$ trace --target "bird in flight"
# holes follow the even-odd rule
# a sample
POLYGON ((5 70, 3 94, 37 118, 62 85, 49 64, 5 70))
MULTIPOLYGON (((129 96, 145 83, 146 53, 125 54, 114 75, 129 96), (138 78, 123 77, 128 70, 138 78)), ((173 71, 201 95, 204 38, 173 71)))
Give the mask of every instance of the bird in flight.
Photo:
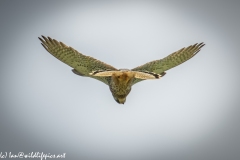
POLYGON ((98 60, 92 57, 84 55, 71 47, 66 45, 63 43, 49 37, 42 36, 40 39, 42 45, 48 52, 61 61, 73 68, 72 72, 80 76, 88 77, 96 79, 108 85, 116 102, 120 104, 124 104, 127 96, 130 92, 133 85, 143 80, 152 79, 159 79, 165 75, 167 70, 179 65, 196 55, 205 44, 203 43, 197 43, 181 49, 173 53, 162 59, 157 60, 149 62, 145 64, 132 69, 117 69, 112 66, 98 60))

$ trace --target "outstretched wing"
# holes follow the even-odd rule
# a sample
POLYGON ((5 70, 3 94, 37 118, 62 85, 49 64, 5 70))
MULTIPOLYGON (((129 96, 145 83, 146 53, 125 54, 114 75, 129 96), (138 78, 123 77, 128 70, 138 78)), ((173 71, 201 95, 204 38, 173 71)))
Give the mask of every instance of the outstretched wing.
POLYGON ((40 41, 41 41, 43 46, 48 52, 61 61, 73 68, 73 72, 78 75, 94 78, 103 82, 108 85, 110 81, 110 77, 101 77, 91 76, 89 73, 93 71, 100 70, 117 70, 117 69, 92 57, 83 55, 74 49, 70 47, 65 45, 64 43, 56 41, 56 40, 49 37, 47 38, 43 36, 42 37, 41 39, 39 36, 40 41))
MULTIPOLYGON (((161 74, 170 69, 181 64, 196 55, 205 44, 203 43, 197 43, 195 44, 185 48, 183 48, 177 51, 162 59, 158 60, 152 61, 141 66, 140 66, 137 67, 131 70, 135 71, 145 71, 152 72, 157 74, 161 74)), ((134 79, 133 84, 135 84, 138 82, 143 81, 140 79, 134 79)))

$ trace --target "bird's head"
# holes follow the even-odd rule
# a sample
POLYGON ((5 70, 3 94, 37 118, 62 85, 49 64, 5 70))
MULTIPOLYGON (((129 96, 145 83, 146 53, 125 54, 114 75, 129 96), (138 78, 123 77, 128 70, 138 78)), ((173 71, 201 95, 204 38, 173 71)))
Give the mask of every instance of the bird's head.
POLYGON ((120 104, 124 104, 126 100, 127 95, 128 95, 131 90, 131 83, 134 77, 134 73, 131 71, 124 69, 125 70, 111 71, 93 71, 93 72, 89 74, 93 76, 106 77, 111 77, 111 81, 109 85, 111 91, 114 98, 116 102, 120 104))
POLYGON ((110 89, 114 98, 116 102, 120 104, 124 104, 126 100, 127 95, 130 93, 131 89, 131 83, 133 79, 133 74, 131 74, 131 72, 126 71, 121 71, 119 72, 113 73, 112 76, 111 80, 112 80, 110 85, 110 89))
POLYGON ((124 104, 126 100, 127 94, 124 98, 124 96, 115 96, 113 95, 114 98, 116 102, 120 104, 124 104))

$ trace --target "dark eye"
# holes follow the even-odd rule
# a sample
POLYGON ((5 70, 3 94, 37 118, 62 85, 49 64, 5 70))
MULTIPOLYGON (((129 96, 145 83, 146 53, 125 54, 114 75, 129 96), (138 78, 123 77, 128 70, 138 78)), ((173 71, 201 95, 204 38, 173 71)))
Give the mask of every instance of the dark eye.
POLYGON ((116 97, 115 100, 117 103, 120 103, 118 99, 116 97))

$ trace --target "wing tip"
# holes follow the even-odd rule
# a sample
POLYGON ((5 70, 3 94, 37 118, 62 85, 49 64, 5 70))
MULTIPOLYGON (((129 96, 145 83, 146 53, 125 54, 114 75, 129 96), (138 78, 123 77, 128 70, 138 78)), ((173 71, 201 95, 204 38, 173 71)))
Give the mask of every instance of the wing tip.
POLYGON ((37 38, 43 43, 46 42, 40 37, 37 38))
POLYGON ((38 38, 42 43, 43 45, 44 43, 45 47, 52 45, 56 45, 64 47, 68 47, 66 45, 61 42, 59 42, 56 40, 48 36, 46 37, 42 35, 39 37, 38 38))
POLYGON ((200 48, 201 48, 206 45, 204 42, 202 42, 197 45, 199 49, 200 48))

